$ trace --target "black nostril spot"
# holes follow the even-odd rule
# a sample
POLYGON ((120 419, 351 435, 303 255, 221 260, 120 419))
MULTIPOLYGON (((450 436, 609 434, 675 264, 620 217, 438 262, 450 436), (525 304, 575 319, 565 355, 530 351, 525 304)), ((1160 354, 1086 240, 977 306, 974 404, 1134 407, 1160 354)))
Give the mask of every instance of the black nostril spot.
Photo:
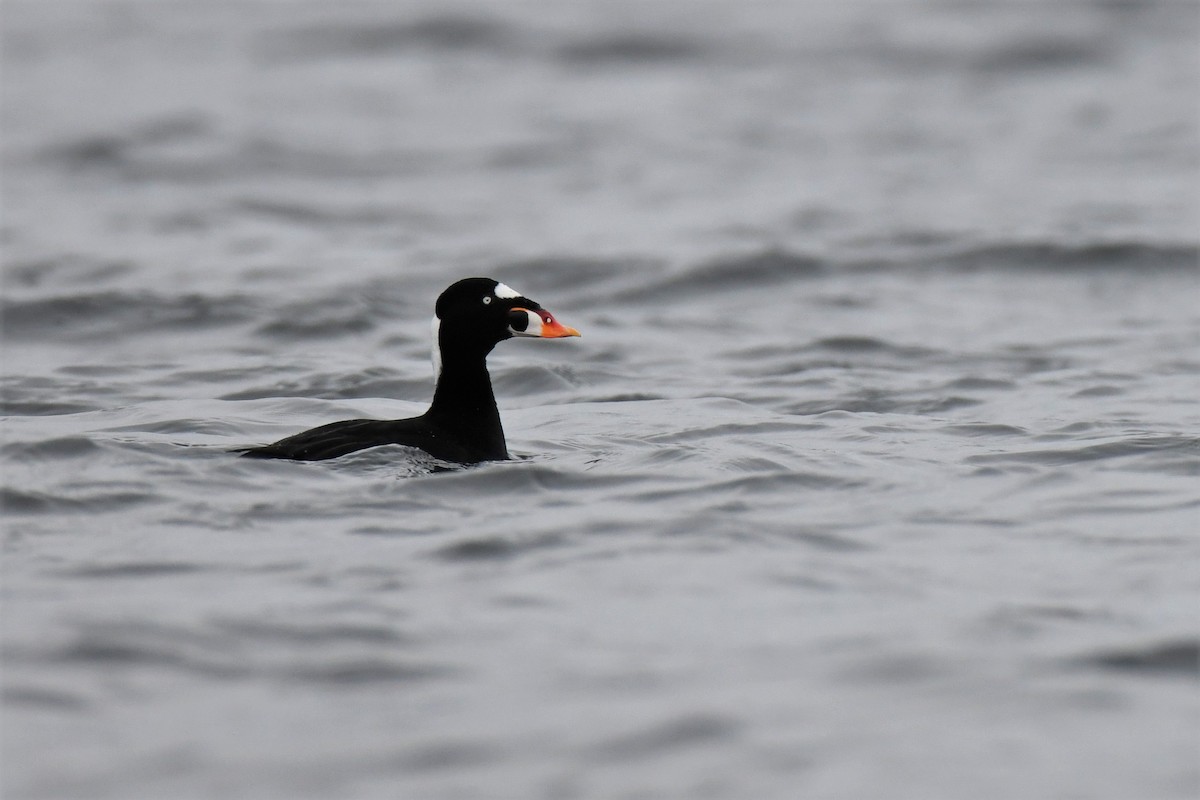
POLYGON ((511 311, 508 313, 509 327, 515 331, 522 332, 527 330, 529 321, 528 314, 524 311, 511 311))

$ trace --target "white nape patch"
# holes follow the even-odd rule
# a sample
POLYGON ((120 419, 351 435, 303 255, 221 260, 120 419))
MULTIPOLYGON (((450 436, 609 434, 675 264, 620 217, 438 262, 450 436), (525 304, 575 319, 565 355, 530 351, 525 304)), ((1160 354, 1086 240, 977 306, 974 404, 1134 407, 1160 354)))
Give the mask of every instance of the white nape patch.
POLYGON ((503 283, 498 282, 494 290, 495 296, 502 299, 513 299, 523 296, 510 287, 503 283))
POLYGON ((431 325, 431 333, 432 345, 431 356, 435 378, 435 382, 439 379, 442 369, 442 361, 440 351, 440 342, 439 338, 440 326, 440 320, 436 315, 432 318, 431 325))

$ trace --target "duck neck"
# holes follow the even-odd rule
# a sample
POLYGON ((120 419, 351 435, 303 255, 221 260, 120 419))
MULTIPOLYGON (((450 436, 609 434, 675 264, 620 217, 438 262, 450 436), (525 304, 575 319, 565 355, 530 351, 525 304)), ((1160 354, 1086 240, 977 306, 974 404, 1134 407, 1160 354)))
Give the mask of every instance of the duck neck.
POLYGON ((444 358, 428 415, 439 425, 468 437, 503 458, 507 455, 501 422, 485 360, 487 354, 466 356, 460 355, 456 358, 444 358))
POLYGON ((468 414, 485 412, 496 413, 496 405, 490 379, 484 357, 465 359, 454 359, 442 364, 437 380, 431 409, 440 413, 468 414))

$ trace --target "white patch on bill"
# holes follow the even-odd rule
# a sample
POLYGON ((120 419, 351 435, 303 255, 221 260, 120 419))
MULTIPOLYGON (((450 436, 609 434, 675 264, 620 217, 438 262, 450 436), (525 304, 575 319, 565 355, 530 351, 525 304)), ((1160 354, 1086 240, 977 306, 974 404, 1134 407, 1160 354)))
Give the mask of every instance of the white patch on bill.
POLYGON ((517 331, 509 327, 514 336, 523 337, 541 337, 543 326, 543 322, 540 316, 536 312, 525 310, 528 318, 528 323, 525 331, 517 331))
POLYGON ((440 320, 436 315, 432 318, 431 325, 431 333, 432 345, 431 356, 435 378, 435 383, 440 377, 442 369, 442 361, 440 351, 440 342, 439 338, 440 328, 440 320))
POLYGON ((502 299, 514 299, 522 296, 522 295, 503 283, 498 282, 494 290, 495 296, 502 299))

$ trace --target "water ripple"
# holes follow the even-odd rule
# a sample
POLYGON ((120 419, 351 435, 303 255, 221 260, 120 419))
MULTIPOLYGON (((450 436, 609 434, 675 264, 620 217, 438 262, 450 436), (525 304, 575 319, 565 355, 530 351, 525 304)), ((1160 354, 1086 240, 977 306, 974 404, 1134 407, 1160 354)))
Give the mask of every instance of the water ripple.
POLYGON ((1074 663, 1090 666, 1103 670, 1147 676, 1177 676, 1200 681, 1200 640, 1183 639, 1139 646, 1101 650, 1078 659, 1074 663))
POLYGON ((51 298, 26 300, 4 299, 0 304, 0 322, 4 336, 11 340, 85 340, 98 336, 134 336, 162 330, 192 330, 221 327, 251 319, 254 314, 255 303, 244 295, 209 296, 195 293, 169 296, 142 291, 135 292, 108 291, 95 293, 80 293, 51 298))

